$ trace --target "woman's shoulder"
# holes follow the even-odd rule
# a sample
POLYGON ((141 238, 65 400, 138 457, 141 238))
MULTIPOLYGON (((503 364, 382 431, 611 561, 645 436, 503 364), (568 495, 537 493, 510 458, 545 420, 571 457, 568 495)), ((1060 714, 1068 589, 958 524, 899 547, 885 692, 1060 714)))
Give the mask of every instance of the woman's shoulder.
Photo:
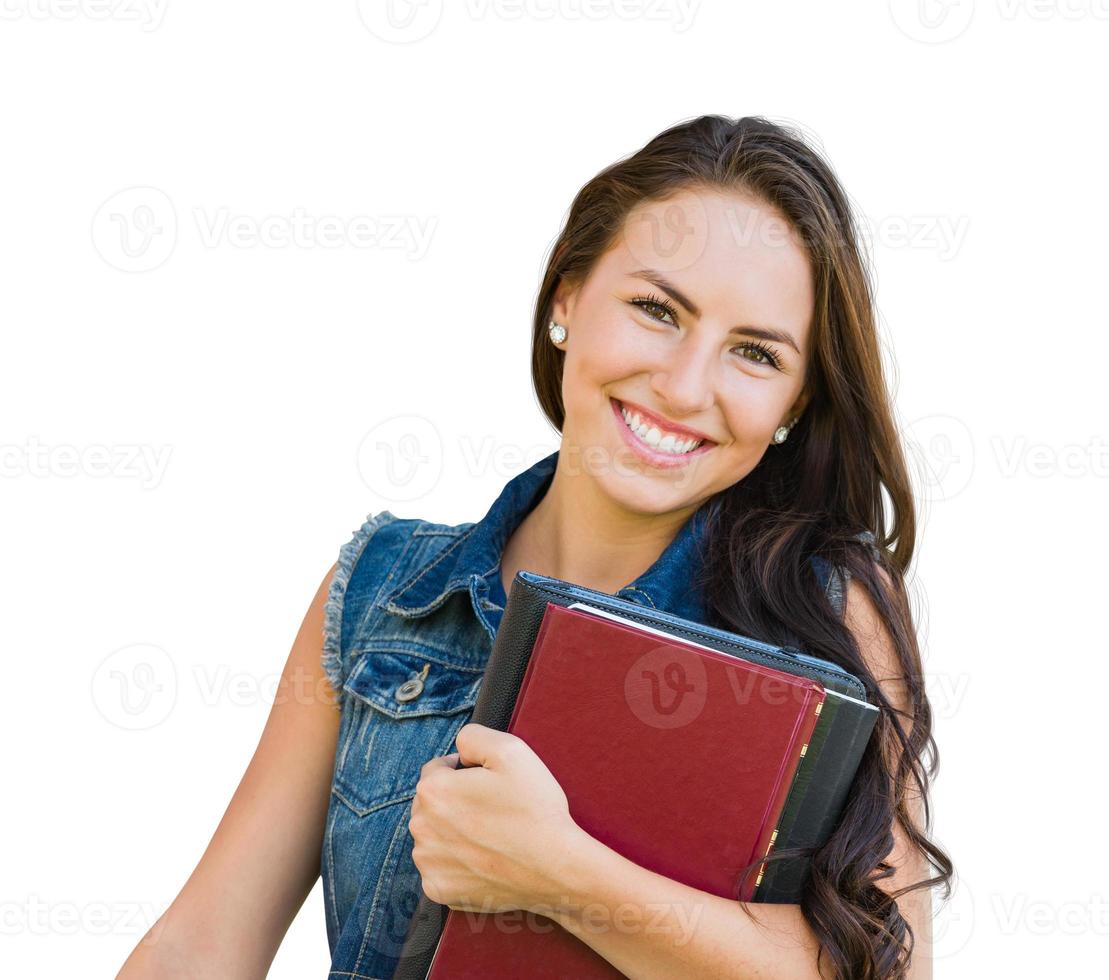
POLYGON ((448 525, 417 518, 399 517, 387 509, 369 513, 341 548, 329 586, 325 607, 323 665, 331 683, 338 691, 345 678, 349 638, 358 625, 366 622, 370 612, 386 590, 405 580, 411 572, 432 562, 472 524, 448 525))
MULTIPOLYGON (((851 577, 849 569, 843 564, 835 563, 819 555, 814 555, 811 560, 819 582, 824 590, 834 611, 842 618, 845 610, 847 589, 851 577)), ((862 530, 851 535, 851 539, 865 544, 872 556, 876 558, 878 553, 877 539, 871 530, 862 530)))

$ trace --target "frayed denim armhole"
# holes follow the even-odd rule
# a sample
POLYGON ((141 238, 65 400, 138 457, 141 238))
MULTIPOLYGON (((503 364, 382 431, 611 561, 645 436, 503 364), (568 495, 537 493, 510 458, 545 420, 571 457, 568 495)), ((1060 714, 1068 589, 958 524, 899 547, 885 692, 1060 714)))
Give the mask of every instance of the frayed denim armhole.
POLYGON ((335 572, 331 581, 324 609, 323 644, 322 665, 329 682, 337 696, 341 698, 349 666, 344 662, 341 639, 344 599, 352 574, 370 539, 380 525, 396 518, 387 509, 376 514, 371 513, 349 541, 341 547, 335 572))
MULTIPOLYGON (((851 578, 850 572, 845 566, 830 566, 826 588, 826 592, 833 609, 839 617, 843 618, 845 610, 847 588, 851 578)), ((862 531, 854 537, 867 544, 874 559, 878 560, 879 554, 875 537, 871 531, 862 531)))
POLYGON ((842 618, 844 613, 846 589, 850 574, 845 567, 834 566, 830 569, 826 592, 827 596, 832 607, 838 617, 842 618))

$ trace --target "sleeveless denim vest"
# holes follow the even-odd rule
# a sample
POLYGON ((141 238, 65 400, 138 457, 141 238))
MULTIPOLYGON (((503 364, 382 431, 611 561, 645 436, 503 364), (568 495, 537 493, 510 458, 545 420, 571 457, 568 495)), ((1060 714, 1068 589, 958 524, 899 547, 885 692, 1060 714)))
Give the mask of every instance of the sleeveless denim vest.
MULTIPOLYGON (((341 721, 321 854, 321 865, 332 978, 391 978, 421 893, 420 876, 411 859, 410 805, 424 762, 457 750, 453 740, 463 725, 469 722, 505 602, 499 561, 506 541, 549 488, 558 460, 557 450, 508 482, 481 522, 451 526, 397 517, 386 510, 370 516, 341 549, 325 607, 323 667, 341 702, 341 721)), ((705 510, 697 511, 647 571, 615 595, 703 622, 703 607, 692 582, 705 510)), ((814 570, 836 609, 841 613, 846 579, 823 559, 813 558, 814 570)))

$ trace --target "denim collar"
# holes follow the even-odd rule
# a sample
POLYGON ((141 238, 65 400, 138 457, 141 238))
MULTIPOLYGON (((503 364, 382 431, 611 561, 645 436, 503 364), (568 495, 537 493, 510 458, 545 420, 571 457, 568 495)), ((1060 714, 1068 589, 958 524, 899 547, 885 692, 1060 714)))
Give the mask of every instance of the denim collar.
MULTIPOLYGON (((452 593, 469 590, 477 606, 488 597, 490 576, 499 572, 502 553, 510 536, 540 501, 553 480, 559 454, 557 450, 510 480, 481 520, 465 528, 452 543, 383 599, 385 610, 411 619, 427 615, 443 604, 452 593)), ((636 579, 614 595, 645 606, 661 609, 703 623, 703 599, 694 581, 700 558, 699 546, 708 509, 704 505, 690 517, 652 565, 636 579)))

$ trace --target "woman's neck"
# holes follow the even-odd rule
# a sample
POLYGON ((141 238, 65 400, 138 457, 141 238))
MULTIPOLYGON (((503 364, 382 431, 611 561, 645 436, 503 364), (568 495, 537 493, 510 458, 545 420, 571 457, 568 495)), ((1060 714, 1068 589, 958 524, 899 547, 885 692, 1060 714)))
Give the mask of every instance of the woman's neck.
POLYGON ((612 594, 634 581, 655 562, 696 508, 667 515, 647 515, 630 512, 599 491, 597 483, 586 472, 568 473, 561 458, 546 493, 506 542, 501 565, 502 580, 507 594, 517 570, 524 569, 612 594))

